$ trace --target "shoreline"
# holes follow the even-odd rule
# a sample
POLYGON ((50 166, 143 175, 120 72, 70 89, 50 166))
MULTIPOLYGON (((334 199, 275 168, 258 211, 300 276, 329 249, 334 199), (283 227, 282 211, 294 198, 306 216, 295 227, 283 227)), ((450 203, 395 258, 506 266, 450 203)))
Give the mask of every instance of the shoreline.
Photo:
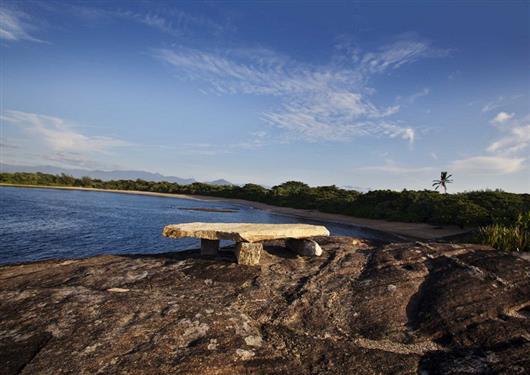
POLYGON ((425 223, 412 223, 361 218, 346 215, 320 212, 321 211, 275 206, 264 203, 232 198, 227 198, 197 195, 164 193, 129 190, 122 190, 76 187, 66 186, 34 185, 0 183, 0 187, 40 188, 45 189, 70 190, 139 195, 170 198, 185 199, 199 201, 216 201, 243 205, 270 212, 277 214, 305 219, 338 224, 355 226, 390 234, 405 240, 435 240, 467 233, 470 229, 462 229, 456 226, 438 226, 425 223))

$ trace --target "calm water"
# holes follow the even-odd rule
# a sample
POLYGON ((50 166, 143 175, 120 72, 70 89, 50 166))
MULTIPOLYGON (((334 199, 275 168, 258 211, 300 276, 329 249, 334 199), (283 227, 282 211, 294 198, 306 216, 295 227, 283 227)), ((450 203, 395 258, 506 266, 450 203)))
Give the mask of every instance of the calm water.
MULTIPOLYGON (((192 239, 168 239, 161 235, 163 227, 168 224, 199 221, 212 222, 294 223, 298 222, 322 224, 316 222, 274 214, 242 205, 237 205, 221 202, 215 202, 99 192, 53 190, 0 187, 0 264, 14 263, 56 258, 76 258, 104 254, 157 253, 197 248, 200 240, 192 239), (191 211, 182 209, 196 207, 234 209, 238 212, 222 213, 191 211)), ((348 235, 366 238, 377 238, 377 234, 356 227, 324 223, 333 235, 348 235)))

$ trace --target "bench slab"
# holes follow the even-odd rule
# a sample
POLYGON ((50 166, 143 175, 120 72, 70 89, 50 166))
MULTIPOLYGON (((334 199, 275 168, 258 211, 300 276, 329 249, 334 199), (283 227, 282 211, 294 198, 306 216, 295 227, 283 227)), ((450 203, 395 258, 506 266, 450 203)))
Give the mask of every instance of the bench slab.
POLYGON ((175 224, 166 226, 163 231, 163 235, 171 238, 192 237, 210 240, 231 240, 237 242, 248 242, 250 243, 271 240, 291 238, 306 238, 316 236, 329 236, 329 232, 326 227, 322 226, 305 224, 262 224, 240 223, 213 223, 193 222, 195 223, 175 224))

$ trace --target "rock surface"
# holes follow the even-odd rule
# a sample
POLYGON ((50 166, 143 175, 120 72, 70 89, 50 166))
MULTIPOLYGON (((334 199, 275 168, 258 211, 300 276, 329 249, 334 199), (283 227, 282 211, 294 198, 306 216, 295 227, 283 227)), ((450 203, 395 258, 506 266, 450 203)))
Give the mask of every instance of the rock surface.
POLYGON ((258 243, 238 242, 236 244, 234 253, 238 264, 249 265, 257 265, 259 264, 263 247, 262 243, 258 243))
POLYGON ((292 250, 296 253, 303 256, 321 256, 323 252, 321 247, 316 241, 307 239, 286 239, 286 247, 292 250))
POLYGON ((175 224, 166 226, 163 231, 163 235, 170 238, 193 237, 214 240, 230 240, 238 242, 254 242, 290 238, 304 238, 316 236, 329 236, 329 232, 326 227, 322 226, 305 224, 259 224, 237 223, 210 223, 194 222, 196 223, 175 224))
POLYGON ((343 237, 321 237, 315 239, 325 251, 321 257, 300 257, 284 249, 282 241, 266 242, 259 268, 237 265, 231 252, 222 250, 215 259, 200 258, 199 251, 172 254, 133 256, 101 256, 81 260, 51 261, 22 265, 0 267, 0 374, 357 374, 478 374, 483 373, 526 374, 530 368, 530 261, 475 245, 408 243, 376 245, 343 237))

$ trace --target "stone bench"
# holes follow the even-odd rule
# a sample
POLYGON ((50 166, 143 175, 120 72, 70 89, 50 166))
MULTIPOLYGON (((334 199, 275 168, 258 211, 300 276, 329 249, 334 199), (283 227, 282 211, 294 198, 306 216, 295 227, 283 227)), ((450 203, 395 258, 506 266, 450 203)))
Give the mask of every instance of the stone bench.
MULTIPOLYGON (((263 247, 261 241, 271 240, 286 239, 289 247, 302 254, 309 237, 318 236, 329 236, 329 232, 326 227, 306 224, 261 224, 239 223, 210 223, 194 222, 196 223, 175 224, 166 226, 163 231, 163 235, 170 238, 192 237, 201 239, 201 255, 216 255, 219 249, 219 240, 230 240, 236 242, 235 253, 237 260, 239 264, 254 265, 259 263, 260 258, 263 247)), ((313 247, 318 247, 318 244, 312 243, 313 247)))

